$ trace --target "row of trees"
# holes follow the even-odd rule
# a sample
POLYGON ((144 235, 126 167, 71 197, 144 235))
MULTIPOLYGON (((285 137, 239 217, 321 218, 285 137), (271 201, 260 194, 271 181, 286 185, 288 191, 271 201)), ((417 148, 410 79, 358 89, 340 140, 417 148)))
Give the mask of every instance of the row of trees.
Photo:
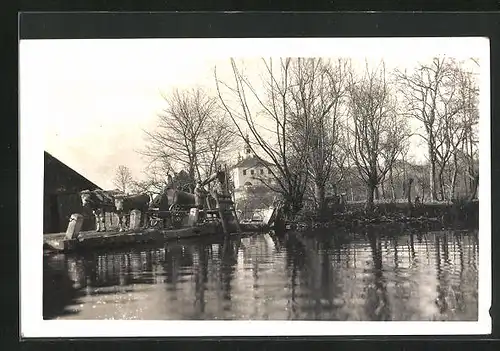
MULTIPOLYGON (((470 182, 471 195, 476 196, 479 177, 477 165, 478 157, 477 125, 479 120, 478 105, 479 90, 473 73, 464 69, 462 64, 451 59, 441 58, 435 58, 430 65, 420 65, 412 74, 396 71, 396 78, 400 80, 400 86, 406 115, 419 121, 424 128, 424 133, 417 133, 427 144, 428 152, 430 196, 432 200, 449 198, 453 198, 460 164, 465 165, 470 182), (444 194, 448 187, 449 195, 444 194)), ((472 62, 478 65, 477 61, 472 62)))
POLYGON ((149 158, 148 181, 134 182, 134 189, 162 187, 168 173, 187 190, 192 191, 196 180, 210 176, 221 163, 231 162, 232 153, 247 137, 254 155, 275 164, 269 170, 276 182, 269 183, 260 178, 263 185, 281 196, 289 213, 296 214, 307 199, 312 199, 317 210, 324 210, 326 194, 353 189, 353 183, 360 183, 365 187, 367 204, 371 207, 380 194, 396 198, 395 186, 414 177, 429 200, 446 200, 456 197, 457 179, 466 177, 468 196, 476 196, 478 183, 478 86, 470 64, 478 65, 477 61, 463 62, 444 57, 417 64, 412 71, 387 70, 384 61, 375 66, 356 67, 349 59, 296 58, 262 59, 258 80, 246 73, 243 63, 230 59, 231 79, 220 79, 217 67, 214 71, 216 95, 212 96, 202 89, 176 90, 164 98, 167 106, 159 117, 157 129, 145 132, 147 140, 146 148, 140 152, 149 158), (407 171, 405 166, 411 139, 417 137, 427 145, 426 173, 407 171))
POLYGON ((471 62, 462 62, 449 58, 434 58, 428 63, 418 63, 412 71, 387 71, 384 62, 374 67, 355 68, 349 59, 282 58, 278 60, 262 59, 261 82, 255 83, 246 75, 242 65, 231 59, 233 82, 224 81, 215 76, 219 100, 241 135, 243 131, 242 124, 250 130, 253 141, 251 145, 255 154, 276 164, 273 174, 278 181, 268 187, 282 195, 291 214, 295 213, 302 207, 305 198, 312 197, 318 210, 325 207, 325 194, 329 191, 334 192, 347 182, 352 182, 352 170, 356 170, 356 176, 367 188, 367 205, 371 207, 379 192, 379 187, 389 180, 394 182, 395 162, 403 160, 408 153, 411 137, 418 136, 427 144, 427 157, 430 200, 454 199, 457 179, 460 172, 465 172, 469 181, 469 196, 476 196, 478 181, 477 152, 478 96, 479 92, 474 72, 466 67, 471 62), (270 131, 274 138, 267 137, 270 131), (350 173, 351 179, 345 179, 350 173))

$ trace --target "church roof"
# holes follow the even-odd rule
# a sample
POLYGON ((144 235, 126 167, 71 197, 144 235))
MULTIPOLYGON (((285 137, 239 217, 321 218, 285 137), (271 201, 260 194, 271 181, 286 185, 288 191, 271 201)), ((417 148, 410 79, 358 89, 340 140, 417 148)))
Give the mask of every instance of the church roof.
POLYGON ((261 159, 255 156, 245 158, 238 162, 234 167, 235 168, 245 168, 245 169, 254 167, 258 167, 273 166, 273 164, 267 161, 261 159))

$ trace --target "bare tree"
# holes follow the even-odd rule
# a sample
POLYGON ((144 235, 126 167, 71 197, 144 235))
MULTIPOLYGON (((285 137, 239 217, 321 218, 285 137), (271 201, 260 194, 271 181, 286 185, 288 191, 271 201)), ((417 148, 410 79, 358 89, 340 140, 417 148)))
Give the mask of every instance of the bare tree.
POLYGON ((237 135, 232 124, 225 115, 222 115, 212 119, 207 126, 206 140, 204 140, 206 152, 200 155, 200 163, 204 172, 204 176, 207 177, 211 176, 217 169, 219 165, 229 162, 228 154, 230 149, 234 149, 238 148, 237 143, 237 135))
POLYGON ((324 208, 325 202, 325 189, 328 181, 336 183, 341 179, 335 179, 334 169, 338 169, 343 165, 345 158, 339 145, 341 139, 339 135, 341 130, 340 121, 346 90, 347 75, 349 63, 347 60, 339 59, 335 61, 313 58, 299 58, 292 61, 291 68, 291 101, 288 107, 292 129, 290 144, 301 150, 307 150, 307 167, 314 191, 313 193, 317 208, 321 213, 324 208))
POLYGON ((444 141, 446 137, 442 132, 445 123, 458 113, 459 107, 453 105, 455 87, 453 83, 455 70, 454 61, 448 58, 434 58, 430 64, 419 63, 412 73, 396 71, 396 78, 400 83, 400 91, 404 98, 407 114, 421 122, 424 128, 424 133, 418 133, 427 142, 429 164, 430 194, 433 201, 437 199, 436 178, 437 164, 440 159, 442 165, 448 161, 451 154, 447 152, 447 148, 444 141))
POLYGON ((136 193, 160 194, 162 187, 161 182, 154 181, 151 177, 150 179, 144 180, 134 180, 132 185, 131 187, 133 192, 136 193))
POLYGON ((291 81, 292 59, 284 58, 277 61, 262 59, 264 74, 262 78, 263 87, 262 91, 258 91, 234 60, 230 60, 234 80, 233 84, 219 80, 217 76, 217 68, 214 73, 219 100, 233 122, 241 139, 245 139, 247 133, 241 128, 240 121, 249 129, 251 138, 249 146, 255 155, 262 160, 268 159, 274 163, 273 167, 266 166, 275 182, 270 182, 263 178, 259 180, 271 190, 281 194, 284 200, 286 213, 293 216, 301 209, 308 175, 304 168, 307 161, 307 150, 302 150, 291 143, 292 128, 290 121, 289 107, 293 97, 291 93, 292 86, 291 81), (257 115, 266 121, 269 126, 261 126, 254 120, 257 115), (251 111, 251 99, 257 106, 258 111, 251 111))
POLYGON ((116 171, 116 173, 113 182, 118 189, 123 193, 127 193, 131 190, 133 182, 133 178, 131 172, 129 168, 123 165, 119 165, 116 171))
MULTIPOLYGON (((462 166, 467 180, 465 185, 471 199, 476 198, 479 178, 478 159, 478 143, 477 128, 479 121, 479 112, 478 107, 479 89, 475 77, 473 73, 462 68, 459 72, 458 82, 459 86, 459 97, 463 102, 463 109, 459 112, 458 121, 462 130, 460 144, 454 154, 454 170, 451 189, 451 198, 454 198, 456 176, 460 167, 457 161, 461 158, 464 162, 462 166)), ((474 62, 479 65, 478 61, 474 62)))
POLYGON ((468 128, 466 126, 469 115, 466 108, 467 99, 470 98, 470 85, 462 68, 457 62, 451 61, 449 69, 450 71, 445 80, 443 85, 444 91, 441 95, 442 102, 439 115, 439 126, 436 141, 436 149, 437 163, 439 167, 438 174, 440 199, 444 201, 447 197, 451 200, 454 196, 457 175, 458 173, 458 159, 460 150, 460 146, 463 142, 468 128), (445 180, 445 172, 449 176, 445 180))
POLYGON ((174 90, 170 96, 163 96, 168 105, 159 117, 159 122, 155 131, 145 132, 150 141, 142 153, 147 156, 153 161, 166 160, 171 164, 176 164, 182 169, 186 169, 192 182, 191 191, 193 191, 195 180, 201 178, 201 160, 213 144, 207 141, 219 136, 211 132, 214 121, 217 121, 217 110, 216 99, 209 96, 202 88, 189 90, 174 90))
POLYGON ((156 153, 151 153, 149 149, 153 145, 146 145, 147 149, 138 151, 138 153, 142 154, 149 162, 143 171, 143 180, 135 180, 133 183, 133 189, 138 193, 143 193, 145 192, 153 194, 159 194, 162 190, 169 182, 169 176, 171 177, 175 174, 175 170, 170 159, 168 154, 163 150, 156 150, 156 153))
MULTIPOLYGON (((383 191, 386 190, 384 186, 388 186, 390 191, 388 197, 393 201, 399 198, 403 198, 405 196, 407 189, 408 176, 407 167, 407 158, 409 150, 409 139, 405 139, 400 146, 401 151, 399 157, 393 164, 390 168, 387 175, 384 179, 382 183, 382 187, 383 191)), ((384 198, 387 194, 383 194, 384 198)))
POLYGON ((349 148, 351 157, 355 164, 361 177, 367 186, 368 193, 367 208, 373 208, 374 196, 378 186, 392 167, 395 161, 402 151, 403 142, 408 136, 406 121, 398 114, 394 95, 390 85, 386 80, 385 66, 383 61, 380 66, 371 72, 367 65, 364 75, 358 79, 351 75, 349 93, 350 115, 352 119, 349 148))

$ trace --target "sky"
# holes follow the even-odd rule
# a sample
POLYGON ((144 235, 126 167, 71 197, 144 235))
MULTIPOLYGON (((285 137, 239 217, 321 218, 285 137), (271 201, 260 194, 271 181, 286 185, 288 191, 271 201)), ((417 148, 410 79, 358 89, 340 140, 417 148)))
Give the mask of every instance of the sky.
MULTIPOLYGON (((382 57, 388 67, 411 68, 419 60, 427 60, 436 55, 446 55, 459 58, 479 57, 488 60, 487 40, 474 38, 347 39, 305 38, 301 39, 138 39, 86 40, 23 40, 20 44, 20 110, 21 140, 24 128, 37 128, 43 137, 43 149, 54 156, 101 187, 107 189, 115 188, 113 178, 118 165, 124 165, 130 168, 134 177, 141 180, 147 161, 137 152, 145 147, 144 130, 153 130, 157 122, 157 115, 166 106, 160 92, 167 93, 174 88, 190 88, 198 85, 214 92, 213 69, 215 65, 222 80, 231 80, 229 57, 244 59, 248 74, 258 75, 258 58, 263 57, 319 57, 348 57, 377 63, 382 57)), ((414 141, 411 153, 420 160, 424 152, 414 141)), ((25 147, 34 147, 27 143, 25 147)))

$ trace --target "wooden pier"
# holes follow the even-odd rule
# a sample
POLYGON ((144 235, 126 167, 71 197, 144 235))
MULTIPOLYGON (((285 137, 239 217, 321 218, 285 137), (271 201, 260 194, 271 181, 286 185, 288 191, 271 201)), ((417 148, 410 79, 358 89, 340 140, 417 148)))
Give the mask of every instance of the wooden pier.
POLYGON ((151 228, 147 229, 121 232, 116 231, 102 232, 98 232, 92 231, 79 233, 75 238, 68 238, 67 233, 48 234, 44 235, 44 251, 49 252, 67 252, 83 250, 90 250, 100 248, 111 248, 134 245, 161 243, 171 240, 176 240, 184 238, 192 238, 216 234, 222 231, 217 223, 209 223, 204 225, 184 228, 165 230, 151 228))
POLYGON ((227 235, 233 233, 237 234, 266 232, 270 228, 263 223, 239 223, 239 230, 230 231, 231 233, 225 232, 220 223, 214 221, 195 226, 186 227, 175 229, 160 229, 152 228, 124 231, 126 232, 112 231, 103 232, 89 231, 79 232, 73 237, 67 233, 44 234, 44 252, 49 253, 96 250, 97 249, 112 249, 127 246, 131 246, 151 244, 161 244, 170 241, 184 239, 194 239, 219 234, 227 235))

